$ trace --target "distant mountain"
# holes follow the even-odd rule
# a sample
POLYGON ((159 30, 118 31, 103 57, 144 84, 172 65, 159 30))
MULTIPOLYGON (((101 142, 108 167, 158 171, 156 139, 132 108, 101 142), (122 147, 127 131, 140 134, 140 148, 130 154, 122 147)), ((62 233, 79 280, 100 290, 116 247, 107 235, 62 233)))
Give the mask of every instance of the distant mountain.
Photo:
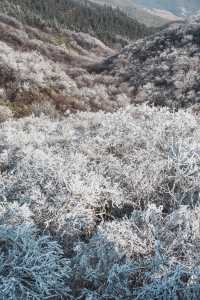
POLYGON ((198 10, 200 10, 200 1, 198 0, 133 0, 134 3, 138 5, 141 5, 147 8, 152 9, 158 9, 165 10, 169 11, 178 16, 184 17, 195 13, 198 10))
POLYGON ((125 12, 131 17, 144 24, 150 27, 158 27, 174 21, 180 20, 180 18, 171 11, 164 8, 164 6, 158 5, 153 5, 153 0, 152 2, 150 1, 152 5, 149 5, 148 1, 132 0, 122 0, 124 1, 118 0, 90 0, 92 1, 99 4, 104 5, 102 4, 110 5, 113 7, 117 7, 124 11, 125 12), (145 4, 146 1, 148 5, 145 4))

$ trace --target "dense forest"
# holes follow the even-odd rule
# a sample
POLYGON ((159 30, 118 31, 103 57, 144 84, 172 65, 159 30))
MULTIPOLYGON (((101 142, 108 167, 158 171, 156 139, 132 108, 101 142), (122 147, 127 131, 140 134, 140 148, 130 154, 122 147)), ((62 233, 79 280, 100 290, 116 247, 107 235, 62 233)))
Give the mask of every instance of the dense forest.
POLYGON ((139 23, 135 20, 129 17, 118 9, 114 9, 107 6, 101 6, 85 1, 61 0, 37 0, 33 1, 29 0, 2 0, 0 3, 0 11, 18 18, 20 21, 25 22, 32 26, 39 25, 43 27, 47 25, 56 29, 65 28, 76 31, 79 31, 89 33, 93 35, 110 45, 127 40, 134 40, 143 37, 148 34, 150 34, 153 30, 139 23))

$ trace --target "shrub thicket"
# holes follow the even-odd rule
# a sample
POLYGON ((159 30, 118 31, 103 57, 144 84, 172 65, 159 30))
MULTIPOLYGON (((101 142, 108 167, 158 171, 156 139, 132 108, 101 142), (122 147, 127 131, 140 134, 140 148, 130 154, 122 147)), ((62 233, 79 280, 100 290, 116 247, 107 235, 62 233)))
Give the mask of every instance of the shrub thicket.
POLYGON ((159 109, 142 106, 119 111, 115 113, 79 113, 58 119, 53 118, 43 114, 22 119, 9 121, 1 124, 0 139, 0 200, 3 206, 0 211, 0 221, 2 225, 0 231, 2 254, 2 265, 0 282, 2 297, 6 298, 9 293, 23 293, 15 299, 35 299, 31 293, 35 293, 40 300, 54 293, 59 296, 69 292, 69 299, 105 299, 198 299, 200 294, 199 271, 199 232, 200 216, 199 193, 200 161, 200 130, 199 119, 189 111, 170 112, 166 109, 159 109), (61 244, 67 260, 63 267, 63 259, 57 243, 51 241, 49 237, 41 237, 39 233, 45 231, 61 244), (29 223, 36 225, 39 231, 36 235, 27 227, 29 223), (11 267, 6 267, 6 261, 11 262, 11 267), (27 263, 29 272, 27 277, 27 263))
POLYGON ((1 263, 0 276, 0 296, 2 300, 7 299, 11 300, 26 299, 30 299, 34 300, 39 299, 63 299, 63 297, 68 295, 69 289, 67 286, 67 282, 70 272, 69 264, 67 260, 63 258, 63 254, 61 248, 56 242, 51 240, 48 236, 40 236, 34 227, 27 225, 16 225, 15 227, 2 225, 0 227, 0 244, 1 254, 0 259, 1 263))

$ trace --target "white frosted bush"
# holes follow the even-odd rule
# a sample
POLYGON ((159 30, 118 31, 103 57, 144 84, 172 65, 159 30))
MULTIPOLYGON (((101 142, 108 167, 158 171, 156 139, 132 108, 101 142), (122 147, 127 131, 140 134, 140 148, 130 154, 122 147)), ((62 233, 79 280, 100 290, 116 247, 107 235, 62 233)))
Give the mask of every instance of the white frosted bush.
POLYGON ((49 116, 50 118, 54 118, 59 117, 59 113, 56 109, 54 104, 50 102, 44 101, 46 102, 37 103, 33 103, 31 109, 33 115, 37 117, 41 116, 43 114, 49 116))
POLYGON ((161 211, 152 205, 146 212, 139 211, 135 211, 131 218, 119 221, 120 226, 116 226, 117 222, 111 222, 104 226, 100 226, 97 234, 93 236, 89 244, 79 243, 76 248, 77 256, 71 261, 75 264, 73 268, 76 281, 81 280, 86 287, 90 285, 90 289, 86 288, 80 291, 80 293, 88 296, 97 297, 97 299, 106 299, 110 297, 120 299, 180 299, 197 299, 200 293, 199 276, 199 267, 197 263, 198 241, 192 240, 192 245, 190 235, 198 230, 198 227, 194 228, 196 221, 190 220, 190 224, 193 223, 193 227, 188 228, 187 221, 184 224, 184 218, 190 217, 186 209, 176 213, 176 220, 162 219, 161 211), (182 213, 183 231, 176 225, 179 223, 178 214, 182 213), (173 247, 177 249, 180 247, 180 252, 171 251, 173 247), (139 244, 138 241, 142 237, 143 243, 139 244), (197 253, 192 254, 191 249, 197 253), (169 221, 172 227, 169 229, 169 221), (135 236, 133 229, 135 225, 135 236), (127 227, 131 229, 126 232, 127 227))
POLYGON ((0 258, 1 263, 0 276, 0 295, 1 299, 8 299, 12 300, 25 299, 47 299, 52 297, 56 297, 56 299, 63 299, 68 293, 67 281, 69 276, 70 269, 67 260, 63 258, 63 254, 61 249, 57 243, 50 240, 49 236, 38 236, 38 234, 34 227, 27 226, 23 225, 12 227, 2 225, 0 228, 1 253, 0 258))
POLYGON ((2 202, 0 206, 0 224, 3 225, 10 225, 29 224, 34 224, 33 217, 34 216, 29 206, 25 203, 24 205, 20 205, 18 202, 10 203, 6 202, 2 202))
POLYGON ((173 208, 181 204, 194 204, 193 193, 197 198, 198 188, 198 154, 195 154, 198 148, 199 138, 197 120, 189 113, 180 112, 172 114, 165 110, 159 110, 144 107, 140 108, 132 108, 126 111, 120 111, 113 114, 97 113, 80 113, 62 120, 53 121, 44 116, 39 118, 32 117, 10 122, 3 127, 0 133, 0 141, 2 149, 0 155, 1 169, 3 170, 0 188, 1 192, 1 198, 8 201, 31 202, 43 202, 53 207, 55 211, 67 203, 67 210, 77 207, 84 209, 92 209, 94 213, 100 217, 107 214, 114 213, 114 208, 122 209, 125 205, 129 205, 133 208, 145 208, 149 202, 173 208), (181 170, 180 158, 177 164, 173 151, 177 144, 184 158, 189 165, 188 174, 181 170), (188 195, 188 200, 183 201, 183 195, 188 195))
POLYGON ((13 117, 13 113, 12 112, 8 107, 0 105, 0 123, 4 122, 12 118, 13 117))
POLYGON ((141 257, 145 258, 151 256, 154 251, 155 238, 151 230, 147 224, 140 224, 139 228, 135 222, 134 223, 134 218, 125 219, 111 222, 102 226, 99 226, 98 231, 98 235, 112 243, 116 252, 120 254, 123 258, 124 254, 128 259, 133 259, 137 260, 141 257))
POLYGON ((184 300, 199 294, 198 271, 199 239, 199 208, 200 124, 198 118, 189 111, 170 112, 166 109, 161 109, 139 106, 129 108, 112 113, 99 112, 95 113, 82 112, 58 119, 49 117, 44 114, 6 122, 1 124, 0 137, 0 201, 5 205, 0 211, 0 223, 10 225, 36 223, 40 229, 48 231, 55 239, 59 239, 62 244, 65 255, 71 260, 72 270, 70 279, 71 299, 157 299, 174 299, 178 292, 184 300))
POLYGON ((34 88, 34 85, 38 86, 42 88, 49 87, 62 89, 65 95, 71 94, 74 91, 76 91, 76 85, 74 81, 68 76, 66 74, 59 65, 50 60, 45 58, 35 51, 29 52, 23 52, 15 50, 7 45, 6 43, 0 41, 0 53, 1 51, 0 60, 0 65, 3 71, 4 69, 6 74, 8 77, 8 73, 12 73, 16 77, 15 84, 24 91, 28 91, 34 88))
POLYGON ((200 295, 200 287, 198 278, 199 276, 199 272, 198 268, 193 270, 188 269, 178 265, 170 269, 167 273, 163 275, 153 279, 151 283, 146 285, 140 289, 139 289, 133 294, 133 298, 141 300, 144 299, 150 300, 163 299, 161 300, 182 299, 184 300, 189 299, 198 299, 200 295))
POLYGON ((0 88, 0 98, 5 99, 6 95, 5 90, 2 88, 0 88))

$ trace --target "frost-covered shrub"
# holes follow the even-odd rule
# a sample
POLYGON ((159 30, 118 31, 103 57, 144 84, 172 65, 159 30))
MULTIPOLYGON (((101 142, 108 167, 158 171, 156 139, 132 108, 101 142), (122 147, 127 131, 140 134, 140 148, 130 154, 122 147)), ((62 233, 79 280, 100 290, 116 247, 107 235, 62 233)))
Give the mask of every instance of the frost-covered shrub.
POLYGON ((16 88, 20 89, 24 91, 28 91, 32 90, 36 86, 42 88, 50 87, 59 89, 63 90, 64 93, 68 94, 75 90, 76 90, 76 85, 73 80, 69 78, 59 65, 48 59, 44 57, 35 51, 27 52, 22 52, 15 50, 7 45, 6 43, 0 41, 0 49, 1 53, 0 58, 1 71, 5 73, 4 76, 7 76, 9 81, 15 78, 15 82, 16 88), (11 72, 11 75, 7 74, 11 72))
POLYGON ((181 299, 185 300, 190 299, 198 299, 200 295, 199 272, 199 268, 195 268, 191 270, 180 265, 172 267, 164 274, 160 274, 151 280, 152 282, 135 291, 133 295, 133 298, 141 300, 143 299, 152 300, 160 299, 162 300, 181 299))
POLYGON ((0 157, 0 166, 3 171, 0 186, 1 198, 8 201, 31 202, 51 208, 55 213, 63 208, 63 204, 67 205, 65 210, 77 212, 81 209, 91 211, 94 217, 103 218, 112 214, 116 216, 127 213, 125 207, 138 208, 145 208, 150 203, 155 203, 169 209, 182 204, 194 204, 193 195, 198 196, 198 179, 199 173, 198 164, 199 126, 195 117, 189 113, 181 112, 173 114, 164 109, 160 111, 159 110, 144 107, 140 108, 132 108, 125 111, 119 111, 113 114, 97 113, 81 113, 67 117, 66 119, 53 121, 44 116, 37 118, 32 117, 6 123, 0 133, 1 152, 0 157), (175 145, 180 145, 183 163, 187 160, 188 167, 181 166, 179 158, 177 163, 173 153, 175 145), (184 194, 190 198, 185 202, 181 200, 184 194), (172 183, 176 184, 175 190, 172 183))
POLYGON ((119 299, 132 295, 131 287, 129 287, 129 282, 133 276, 134 270, 136 267, 135 280, 140 284, 145 281, 144 274, 138 272, 139 265, 147 270, 151 258, 155 257, 155 240, 150 227, 143 222, 139 228, 133 217, 131 218, 118 221, 108 222, 99 226, 97 231, 90 240, 88 244, 82 243, 78 243, 75 249, 77 255, 71 260, 74 267, 75 281, 82 282, 86 286, 88 285, 92 287, 91 289, 98 290, 101 295, 108 293, 113 297, 118 295, 119 299))
POLYGON ((0 123, 4 122, 12 118, 13 114, 11 110, 7 107, 2 105, 0 105, 0 123))
POLYGON ((59 245, 55 242, 51 241, 48 236, 39 236, 34 227, 19 225, 14 227, 1 225, 0 228, 1 253, 0 258, 1 263, 0 278, 0 295, 1 299, 8 299, 12 300, 16 299, 45 299, 50 298, 63 299, 68 293, 67 281, 69 276, 70 268, 67 260, 63 258, 63 254, 59 245))
POLYGON ((6 96, 5 90, 2 88, 0 88, 0 99, 4 99, 6 96))
POLYGON ((0 139, 0 201, 5 205, 0 208, 0 223, 15 226, 19 224, 36 223, 41 230, 45 230, 61 242, 65 255, 70 259, 72 270, 69 284, 72 299, 138 299, 176 299, 175 295, 180 292, 182 299, 195 299, 195 295, 199 295, 198 269, 199 243, 200 206, 199 199, 199 175, 200 123, 198 117, 187 111, 171 112, 164 108, 160 109, 138 106, 111 113, 98 112, 94 113, 82 112, 57 119, 53 119, 44 114, 6 122, 1 124, 0 139))
POLYGON ((3 225, 10 225, 29 224, 34 224, 33 215, 32 211, 31 211, 29 206, 25 203, 24 205, 19 205, 19 203, 15 202, 14 203, 2 202, 0 205, 0 224, 3 225))
POLYGON ((200 291, 198 258, 199 244, 199 239, 194 240, 194 233, 197 232, 198 228, 195 216, 183 209, 176 213, 174 217, 165 219, 162 215, 161 210, 152 205, 145 211, 135 211, 131 218, 122 220, 118 222, 114 221, 99 227, 98 232, 90 240, 89 244, 79 243, 76 248, 76 256, 72 260, 75 283, 82 282, 82 286, 78 286, 80 295, 86 295, 95 299, 133 299, 168 299, 198 299, 200 291), (186 220, 193 224, 190 229, 186 220), (127 228, 131 229, 126 232, 127 228))
POLYGON ((37 102, 32 104, 31 110, 34 116, 38 117, 43 114, 49 116, 50 118, 54 118, 59 117, 59 113, 56 109, 54 104, 46 101, 47 102, 37 103, 37 102))
MULTIPOLYGON (((93 111, 101 110, 108 111, 113 111, 120 107, 123 107, 130 103, 130 98, 120 91, 115 88, 113 81, 110 77, 97 76, 89 74, 83 69, 80 69, 87 74, 80 76, 76 76, 70 69, 69 65, 65 62, 67 54, 61 47, 57 49, 55 45, 45 43, 40 40, 33 39, 29 41, 27 36, 22 36, 19 44, 25 44, 28 50, 23 52, 11 47, 5 41, 0 41, 0 84, 6 88, 6 94, 8 99, 12 99, 21 104, 30 104, 41 101, 41 103, 50 101, 61 107, 60 110, 64 111, 68 109, 78 110, 93 111), (54 58, 58 55, 58 59, 54 58)), ((34 103, 33 112, 37 111, 34 103)), ((23 30, 21 34, 27 35, 23 30)), ((14 34, 12 31, 12 39, 14 39, 14 34)), ((19 32, 15 33, 17 39, 19 32)), ((79 60, 76 56, 73 60, 79 60)))

